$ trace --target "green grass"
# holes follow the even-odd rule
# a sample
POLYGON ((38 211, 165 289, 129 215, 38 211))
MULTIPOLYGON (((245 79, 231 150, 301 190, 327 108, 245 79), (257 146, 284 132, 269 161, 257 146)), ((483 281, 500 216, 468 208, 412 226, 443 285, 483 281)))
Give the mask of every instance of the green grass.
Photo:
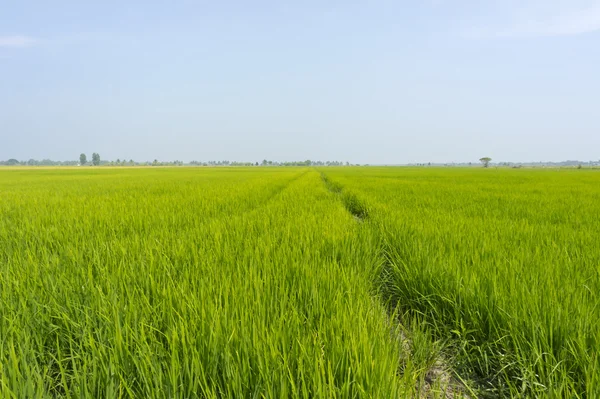
POLYGON ((600 201, 600 174, 594 171, 576 170, 559 171, 524 170, 364 168, 350 171, 340 169, 327 172, 328 178, 369 206, 372 227, 380 237, 387 262, 381 277, 381 288, 390 302, 399 305, 410 315, 431 326, 437 337, 447 337, 457 370, 478 380, 482 394, 519 397, 600 397, 600 201))
POLYGON ((0 397, 19 398, 71 397, 142 398, 300 397, 381 398, 431 396, 443 397, 444 384, 429 381, 433 369, 443 369, 470 385, 454 391, 457 397, 474 389, 479 396, 592 398, 600 396, 600 297, 600 174, 592 170, 546 171, 519 170, 374 168, 45 168, 23 169, 0 169, 0 397))
POLYGON ((378 262, 370 242, 358 240, 360 227, 322 183, 318 173, 309 169, 283 169, 260 171, 249 169, 165 169, 8 171, 0 173, 0 391, 4 397, 182 397, 393 397, 413 387, 412 375, 403 380, 396 373, 402 358, 395 324, 389 321, 383 305, 372 297, 371 275, 378 262))

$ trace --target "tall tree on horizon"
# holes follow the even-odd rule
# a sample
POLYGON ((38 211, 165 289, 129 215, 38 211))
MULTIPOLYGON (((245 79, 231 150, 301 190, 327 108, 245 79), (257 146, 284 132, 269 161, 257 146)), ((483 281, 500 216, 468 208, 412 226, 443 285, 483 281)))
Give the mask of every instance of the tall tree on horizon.
POLYGON ((492 159, 489 157, 482 157, 484 158, 480 158, 480 163, 481 161, 485 169, 486 168, 487 168, 492 159))

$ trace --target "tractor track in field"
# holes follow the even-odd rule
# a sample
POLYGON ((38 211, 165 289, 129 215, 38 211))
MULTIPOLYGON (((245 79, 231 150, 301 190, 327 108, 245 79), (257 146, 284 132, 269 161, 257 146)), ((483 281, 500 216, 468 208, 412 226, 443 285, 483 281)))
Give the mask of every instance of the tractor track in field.
MULTIPOLYGON (((478 396, 465 384, 463 379, 451 368, 447 359, 440 354, 429 368, 424 372, 422 382, 415 387, 415 398, 442 398, 446 399, 457 398, 464 398, 473 399, 478 396)), ((364 223, 370 217, 370 208, 353 193, 347 190, 340 184, 332 180, 324 173, 320 172, 321 178, 325 187, 338 198, 357 223, 364 223)), ((399 302, 400 298, 393 298, 392 291, 389 286, 391 261, 387 255, 382 251, 381 259, 383 266, 377 279, 378 283, 377 292, 383 293, 383 299, 389 302, 386 307, 390 310, 388 316, 392 321, 392 316, 395 312, 392 308, 399 302), (390 309, 390 303, 395 303, 390 309)), ((414 343, 410 337, 410 330, 403 328, 401 334, 402 352, 410 354, 414 343)), ((394 316, 392 323, 404 324, 398 318, 394 316)))
POLYGON ((326 188, 340 199, 345 208, 354 218, 358 222, 364 222, 369 216, 369 210, 367 206, 352 193, 345 190, 342 185, 329 179, 325 174, 321 172, 321 178, 326 188))
MULTIPOLYGON (((412 398, 443 399, 463 398, 474 399, 480 397, 471 389, 472 380, 467 384, 458 372, 451 367, 451 363, 443 350, 437 353, 434 360, 423 373, 421 381, 415 386, 415 394, 412 398)), ((400 338, 402 345, 402 352, 410 356, 416 348, 411 337, 411 322, 404 323, 402 314, 407 310, 400 305, 402 300, 394 292, 392 279, 395 267, 385 249, 381 251, 382 266, 376 280, 377 291, 382 299, 387 310, 390 323, 395 323, 401 327, 400 338)))
POLYGON ((244 210, 236 215, 244 215, 249 214, 265 207, 266 206, 294 183, 299 180, 307 174, 309 171, 308 169, 300 173, 299 173, 283 184, 276 188, 272 194, 260 203, 254 206, 248 208, 244 210))
MULTIPOLYGON (((297 174, 282 184, 278 185, 270 195, 258 203, 250 206, 246 208, 239 209, 234 212, 230 213, 229 216, 236 217, 249 214, 258 210, 266 206, 290 186, 308 173, 308 170, 306 170, 297 174)), ((214 215, 203 220, 203 224, 208 221, 216 219, 223 218, 223 215, 214 215)))

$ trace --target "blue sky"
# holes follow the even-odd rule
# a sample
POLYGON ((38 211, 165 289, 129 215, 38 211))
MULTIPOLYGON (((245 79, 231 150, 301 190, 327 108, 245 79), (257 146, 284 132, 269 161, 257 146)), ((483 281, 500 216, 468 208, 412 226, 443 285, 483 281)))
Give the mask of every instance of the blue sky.
POLYGON ((80 152, 99 152, 104 159, 167 160, 238 160, 242 161, 314 159, 372 163, 475 161, 485 155, 499 161, 600 159, 600 0, 510 0, 486 2, 466 0, 384 1, 171 1, 54 1, 3 0, 0 15, 0 158, 75 160, 80 152))

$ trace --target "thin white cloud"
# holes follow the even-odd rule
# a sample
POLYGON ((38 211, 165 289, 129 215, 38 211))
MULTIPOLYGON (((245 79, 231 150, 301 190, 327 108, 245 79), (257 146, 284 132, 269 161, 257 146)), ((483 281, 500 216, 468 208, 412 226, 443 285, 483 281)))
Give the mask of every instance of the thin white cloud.
POLYGON ((37 40, 31 37, 20 35, 14 35, 12 36, 0 36, 0 48, 21 48, 33 46, 37 43, 37 40))
POLYGON ((498 36, 512 37, 531 36, 559 36, 583 34, 600 30, 600 2, 596 1, 595 4, 588 5, 584 7, 578 7, 574 4, 568 8, 559 7, 553 12, 548 12, 551 10, 539 10, 538 14, 534 12, 523 15, 506 30, 498 32, 498 36))
POLYGON ((600 0, 504 0, 484 2, 477 0, 428 0, 436 1, 439 7, 444 7, 455 16, 460 25, 459 29, 465 37, 473 38, 514 37, 527 37, 563 36, 584 34, 600 30, 600 0))

